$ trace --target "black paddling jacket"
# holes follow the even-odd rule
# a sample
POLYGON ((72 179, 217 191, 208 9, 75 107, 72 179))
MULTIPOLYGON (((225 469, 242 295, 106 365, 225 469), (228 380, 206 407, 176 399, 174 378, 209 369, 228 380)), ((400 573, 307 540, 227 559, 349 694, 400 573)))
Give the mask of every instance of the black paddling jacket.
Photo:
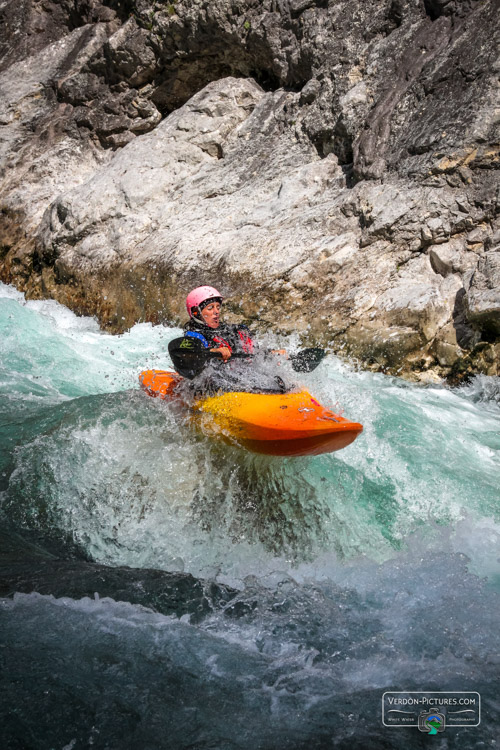
POLYGON ((221 323, 215 330, 191 318, 185 326, 184 335, 170 342, 168 348, 171 359, 177 372, 185 378, 192 379, 201 372, 205 365, 212 359, 222 359, 222 354, 209 351, 225 346, 234 354, 252 354, 254 350, 254 343, 246 325, 221 323))

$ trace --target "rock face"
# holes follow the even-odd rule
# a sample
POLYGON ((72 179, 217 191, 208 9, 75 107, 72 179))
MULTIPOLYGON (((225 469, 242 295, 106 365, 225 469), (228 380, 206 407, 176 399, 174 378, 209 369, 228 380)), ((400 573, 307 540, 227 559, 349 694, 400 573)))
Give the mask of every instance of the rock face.
POLYGON ((500 334, 500 310, 498 306, 498 296, 500 288, 500 247, 498 249, 487 252, 481 257, 468 285, 466 300, 468 318, 482 328, 486 334, 493 336, 500 334))
POLYGON ((425 379, 439 375, 457 379, 474 370, 498 375, 500 323, 500 249, 498 243, 498 109, 496 105, 498 3, 493 1, 389 0, 330 2, 323 0, 224 0, 211 4, 204 0, 51 3, 28 1, 2 5, 4 38, 0 47, 1 190, 0 275, 34 297, 49 295, 83 313, 97 314, 102 324, 118 332, 139 320, 180 321, 186 288, 202 282, 224 287, 232 313, 284 332, 295 331, 384 371, 406 373, 425 379))
POLYGON ((202 581, 186 573, 174 573, 152 569, 138 569, 123 567, 113 567, 91 562, 78 554, 60 556, 29 540, 29 535, 21 538, 18 533, 1 529, 0 534, 0 597, 11 597, 17 592, 51 595, 57 598, 67 596, 78 600, 84 597, 94 598, 97 594, 101 597, 111 597, 116 601, 125 601, 145 606, 167 615, 175 615, 180 618, 188 614, 192 623, 199 622, 214 611, 228 605, 236 595, 236 591, 213 581, 202 581))

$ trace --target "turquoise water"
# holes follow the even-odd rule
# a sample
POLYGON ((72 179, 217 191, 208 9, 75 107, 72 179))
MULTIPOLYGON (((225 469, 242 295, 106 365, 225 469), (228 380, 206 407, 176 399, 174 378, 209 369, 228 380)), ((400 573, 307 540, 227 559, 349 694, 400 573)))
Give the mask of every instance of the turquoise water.
POLYGON ((379 708, 384 689, 480 690, 484 699, 481 727, 449 729, 431 740, 439 747, 495 747, 498 729, 500 542, 500 379, 479 377, 463 389, 413 386, 401 380, 359 371, 331 356, 302 381, 317 399, 365 425, 358 441, 338 453, 311 458, 287 459, 256 456, 202 435, 173 405, 149 398, 138 389, 138 373, 147 367, 170 368, 166 345, 179 331, 141 323, 120 337, 103 334, 93 319, 77 317, 54 301, 28 302, 11 287, 0 288, 0 441, 0 499, 3 524, 12 541, 17 562, 33 543, 42 554, 80 565, 104 564, 123 577, 125 568, 144 569, 145 607, 121 595, 80 599, 63 563, 58 567, 53 589, 17 588, 12 566, 8 593, 0 610, 6 641, 3 666, 10 683, 3 700, 19 717, 7 727, 11 747, 337 747, 422 747, 432 741, 416 729, 383 728, 379 708), (204 585, 229 586, 231 604, 218 604, 210 597, 209 613, 198 621, 166 614, 147 598, 152 571, 189 572, 204 585), (49 692, 33 689, 33 680, 49 692))

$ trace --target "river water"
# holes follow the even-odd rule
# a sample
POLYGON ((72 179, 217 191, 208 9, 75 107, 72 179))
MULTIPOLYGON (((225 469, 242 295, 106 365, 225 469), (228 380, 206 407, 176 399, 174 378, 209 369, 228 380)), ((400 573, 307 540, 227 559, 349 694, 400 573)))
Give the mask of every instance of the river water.
POLYGON ((398 379, 360 371, 330 356, 314 372, 299 377, 317 399, 365 426, 357 442, 338 453, 310 458, 263 458, 202 435, 170 404, 148 397, 138 389, 137 373, 148 367, 169 368, 167 344, 179 331, 140 323, 120 337, 103 334, 94 319, 80 318, 53 301, 28 302, 13 288, 0 284, 0 390, 1 646, 1 728, 3 748, 226 749, 335 748, 492 748, 500 746, 500 379, 479 376, 462 389, 414 386, 398 379), (451 728, 431 738, 416 728, 383 726, 380 701, 387 690, 478 691, 481 695, 481 723, 478 727, 451 728))

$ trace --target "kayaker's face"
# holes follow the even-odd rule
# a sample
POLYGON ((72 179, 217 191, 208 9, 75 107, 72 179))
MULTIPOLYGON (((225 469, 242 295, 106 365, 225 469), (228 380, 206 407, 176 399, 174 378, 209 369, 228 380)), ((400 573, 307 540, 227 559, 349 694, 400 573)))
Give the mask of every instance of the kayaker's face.
POLYGON ((205 322, 209 327, 214 329, 219 326, 221 309, 221 305, 218 301, 214 301, 205 306, 202 310, 201 314, 205 322))

